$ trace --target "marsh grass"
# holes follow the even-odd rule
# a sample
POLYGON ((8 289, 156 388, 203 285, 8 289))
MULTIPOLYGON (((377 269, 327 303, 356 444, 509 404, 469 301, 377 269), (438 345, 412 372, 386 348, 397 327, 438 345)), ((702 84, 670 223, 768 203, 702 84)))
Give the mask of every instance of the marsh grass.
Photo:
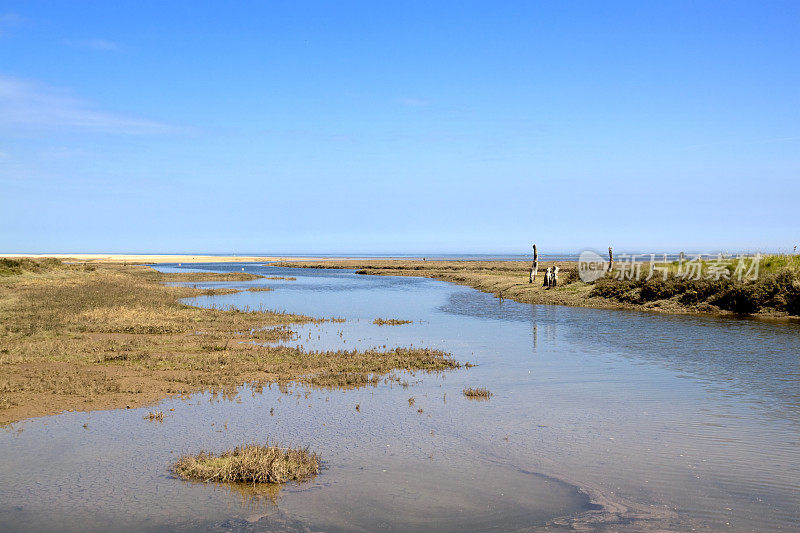
POLYGON ((242 291, 238 289, 230 288, 204 288, 200 294, 204 296, 215 296, 219 295, 234 294, 242 291))
POLYGON ((99 264, 91 270, 44 261, 40 266, 20 267, 20 273, 0 278, 0 424, 32 416, 60 412, 65 408, 90 409, 144 404, 171 394, 189 393, 202 390, 235 391, 246 381, 254 384, 293 380, 333 388, 353 388, 377 384, 381 376, 393 370, 441 371, 457 368, 462 365, 443 352, 421 348, 389 350, 311 352, 296 348, 265 343, 294 338, 291 325, 325 320, 258 309, 215 309, 192 307, 180 300, 201 294, 203 289, 163 284, 187 279, 185 274, 163 274, 143 266, 99 264))
POLYGON ((401 325, 413 323, 411 320, 391 319, 378 318, 373 321, 373 324, 380 326, 389 325, 401 325))
POLYGON ((262 484, 281 484, 290 481, 307 481, 319 473, 321 462, 320 457, 306 448, 288 448, 275 445, 265 445, 251 444, 236 447, 219 455, 205 452, 194 455, 184 455, 173 467, 173 472, 183 478, 211 482, 262 484))
POLYGON ((484 388, 478 388, 468 387, 463 390, 463 394, 469 399, 487 400, 493 395, 488 389, 484 388))
POLYGON ((274 289, 267 287, 251 287, 246 290, 249 292, 269 292, 274 290, 274 289))
MULTIPOLYGON (((736 260, 726 266, 718 278, 702 274, 700 280, 678 275, 678 262, 660 265, 667 269, 667 276, 657 275, 649 279, 644 275, 638 279, 621 280, 608 276, 596 281, 590 295, 632 304, 652 306, 657 305, 681 306, 703 311, 716 309, 741 314, 767 313, 800 315, 800 256, 763 256, 759 264, 758 277, 754 280, 740 280, 734 275, 736 260)), ((707 273, 714 261, 700 261, 702 273, 707 273)))
POLYGON ((83 266, 76 267, 71 265, 67 265, 56 259, 48 258, 37 260, 26 258, 0 258, 0 276, 9 276, 20 275, 24 273, 39 273, 59 269, 78 268, 83 269, 83 266))
POLYGON ((279 280, 292 281, 296 281, 297 278, 295 277, 272 276, 271 276, 266 276, 265 279, 270 280, 279 280))
POLYGON ((163 411, 158 411, 154 412, 150 411, 144 418, 145 420, 163 422, 164 418, 164 414, 163 411))
POLYGON ((260 275, 242 272, 187 272, 163 273, 153 270, 155 272, 166 278, 165 281, 196 282, 251 281, 265 277, 260 275))

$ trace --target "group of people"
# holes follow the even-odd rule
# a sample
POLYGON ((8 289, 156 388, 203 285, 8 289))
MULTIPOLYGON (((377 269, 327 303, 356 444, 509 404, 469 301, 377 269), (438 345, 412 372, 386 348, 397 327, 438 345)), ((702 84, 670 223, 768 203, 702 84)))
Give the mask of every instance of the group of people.
POLYGON ((557 287, 558 277, 559 266, 547 267, 544 277, 543 287, 557 287))

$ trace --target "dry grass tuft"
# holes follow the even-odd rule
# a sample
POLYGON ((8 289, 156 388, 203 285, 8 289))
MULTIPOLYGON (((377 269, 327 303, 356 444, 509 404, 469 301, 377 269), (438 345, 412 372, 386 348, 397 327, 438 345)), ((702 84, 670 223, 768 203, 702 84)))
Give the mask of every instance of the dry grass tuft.
POLYGON ((463 390, 463 394, 469 399, 476 399, 487 400, 493 395, 488 389, 484 388, 478 388, 468 387, 463 390))
POLYGON ((150 411, 149 414, 144 417, 145 420, 163 422, 164 418, 164 414, 163 411, 158 411, 154 412, 150 411))
POLYGON ((185 455, 173 466, 173 472, 183 478, 207 481, 278 484, 293 481, 306 481, 318 475, 320 467, 320 457, 306 448, 286 448, 273 445, 262 445, 253 444, 236 447, 219 455, 203 452, 196 455, 185 455))
POLYGON ((267 287, 251 287, 246 290, 249 292, 269 292, 274 290, 274 289, 267 287))
POLYGON ((153 271, 165 277, 168 281, 191 282, 204 282, 227 281, 250 281, 263 278, 265 276, 241 272, 188 272, 162 273, 153 271))
POLYGON ((390 319, 378 318, 373 321, 373 324, 380 326, 389 325, 398 325, 409 324, 413 322, 410 320, 390 319))
POLYGON ((202 296, 216 296, 221 295, 232 294, 240 292, 240 289, 226 288, 210 288, 206 289, 202 289, 202 296))

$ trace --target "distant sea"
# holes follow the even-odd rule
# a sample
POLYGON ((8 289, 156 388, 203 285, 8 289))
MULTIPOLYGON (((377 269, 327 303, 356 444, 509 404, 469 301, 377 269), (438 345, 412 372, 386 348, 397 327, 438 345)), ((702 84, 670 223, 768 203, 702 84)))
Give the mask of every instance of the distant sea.
MULTIPOLYGON (((281 254, 270 253, 258 254, 231 254, 202 254, 211 256, 264 257, 277 257, 286 259, 314 257, 319 258, 337 258, 344 259, 348 258, 365 259, 412 259, 443 260, 489 261, 531 261, 533 253, 523 254, 482 254, 478 253, 468 254, 391 254, 335 253, 281 254)), ((614 258, 620 260, 628 259, 635 254, 637 261, 650 261, 650 254, 655 254, 655 261, 663 261, 665 252, 635 252, 614 250, 614 258)), ((578 261, 580 252, 570 252, 568 253, 539 254, 539 261, 578 261)), ((685 260, 691 260, 701 253, 704 259, 715 257, 719 252, 714 251, 696 252, 685 251, 685 260)), ((677 261, 680 253, 674 252, 666 253, 667 261, 677 261)), ((593 250, 603 258, 607 257, 607 250, 593 250)), ((722 252, 725 257, 736 257, 737 253, 722 252)))
MULTIPOLYGON (((393 254, 361 253, 325 253, 313 252, 298 254, 260 253, 256 254, 216 253, 203 253, 195 252, 182 255, 230 256, 243 258, 250 257, 277 257, 281 259, 315 258, 364 259, 413 259, 442 260, 491 261, 532 261, 532 253, 522 254, 482 253, 460 254, 448 253, 412 254, 397 253, 393 254)), ((633 254, 639 262, 646 262, 650 261, 651 254, 655 254, 654 261, 663 261, 665 253, 656 251, 631 251, 614 249, 614 259, 620 261, 629 260, 633 254)), ((740 254, 750 256, 756 252, 750 251, 745 252, 717 251, 693 251, 687 250, 684 257, 687 261, 696 258, 700 253, 703 259, 714 259, 719 253, 728 258, 734 258, 740 254)), ((581 251, 577 252, 553 253, 539 253, 539 261, 578 261, 581 251)), ((667 261, 677 261, 679 257, 679 252, 666 252, 667 261)), ((592 250, 604 259, 607 258, 607 250, 592 250)), ((761 255, 787 252, 761 251, 761 255)))

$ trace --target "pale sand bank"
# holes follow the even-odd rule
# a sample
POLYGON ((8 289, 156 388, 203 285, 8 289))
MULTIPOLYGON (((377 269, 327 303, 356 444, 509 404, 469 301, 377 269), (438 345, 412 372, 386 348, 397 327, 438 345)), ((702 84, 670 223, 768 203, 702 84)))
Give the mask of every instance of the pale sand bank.
MULTIPOLYGON (((17 258, 26 257, 39 259, 49 257, 64 260, 111 263, 207 263, 230 262, 265 262, 281 260, 281 257, 253 256, 222 256, 200 255, 146 255, 124 254, 0 254, 0 258, 17 258)), ((295 260, 299 258, 291 258, 295 260)))

